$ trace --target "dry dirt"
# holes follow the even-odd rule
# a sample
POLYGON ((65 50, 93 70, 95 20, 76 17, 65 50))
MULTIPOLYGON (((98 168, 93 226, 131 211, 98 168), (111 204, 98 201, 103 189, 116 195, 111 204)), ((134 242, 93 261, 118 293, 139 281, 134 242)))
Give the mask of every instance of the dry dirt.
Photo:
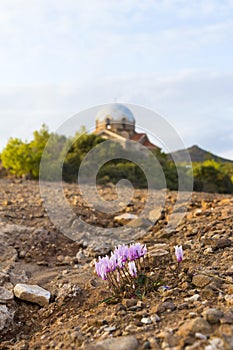
MULTIPOLYGON (((172 191, 167 194, 165 207, 156 223, 145 229, 139 225, 137 229, 141 231, 140 242, 145 243, 153 256, 150 261, 147 273, 163 285, 167 285, 169 289, 160 288, 150 292, 140 300, 135 298, 118 300, 109 304, 102 301, 110 295, 107 285, 94 274, 93 261, 96 256, 108 253, 114 247, 109 243, 104 246, 92 245, 84 240, 74 242, 59 232, 47 216, 39 191, 38 182, 1 180, 0 185, 1 194, 0 203, 0 286, 11 291, 16 283, 36 284, 50 291, 51 299, 48 306, 43 307, 15 298, 5 303, 11 317, 0 332, 1 349, 126 349, 178 349, 194 350, 201 349, 212 350, 233 349, 233 296, 232 225, 233 197, 228 195, 193 193, 186 215, 176 229, 164 231, 176 196, 172 191), (175 244, 182 244, 185 257, 177 276, 175 272, 176 264, 173 254, 175 244), (108 339, 115 339, 116 342, 108 343, 108 339)), ((76 212, 91 223, 92 210, 83 204, 77 190, 77 185, 65 185, 66 195, 76 212)), ((146 192, 138 189, 127 209, 129 213, 137 214, 143 208, 146 192)), ((101 227, 115 227, 121 224, 114 222, 113 216, 95 213, 95 224, 101 227)), ((110 199, 115 196, 114 189, 110 186, 102 189, 110 199)))

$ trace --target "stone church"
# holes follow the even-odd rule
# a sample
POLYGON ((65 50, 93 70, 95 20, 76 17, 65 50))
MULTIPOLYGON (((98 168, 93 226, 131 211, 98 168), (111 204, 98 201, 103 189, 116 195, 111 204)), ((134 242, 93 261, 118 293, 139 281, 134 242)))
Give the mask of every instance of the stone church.
POLYGON ((135 119, 133 114, 129 108, 122 104, 118 103, 113 103, 107 105, 98 112, 96 116, 96 128, 94 133, 106 139, 113 139, 120 141, 125 148, 127 144, 127 140, 129 140, 137 142, 151 150, 159 149, 159 147, 151 143, 146 133, 140 133, 136 132, 135 127, 135 119))

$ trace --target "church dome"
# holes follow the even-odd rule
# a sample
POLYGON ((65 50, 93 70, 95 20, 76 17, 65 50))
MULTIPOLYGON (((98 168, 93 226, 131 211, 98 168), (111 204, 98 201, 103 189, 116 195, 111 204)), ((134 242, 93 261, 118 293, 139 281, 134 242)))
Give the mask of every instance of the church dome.
POLYGON ((97 113, 96 118, 96 122, 100 123, 100 124, 104 123, 108 119, 110 119, 112 123, 122 123, 123 119, 126 124, 136 125, 135 124, 135 119, 132 112, 131 112, 129 108, 122 104, 116 103, 111 103, 113 104, 109 104, 104 107, 97 113))

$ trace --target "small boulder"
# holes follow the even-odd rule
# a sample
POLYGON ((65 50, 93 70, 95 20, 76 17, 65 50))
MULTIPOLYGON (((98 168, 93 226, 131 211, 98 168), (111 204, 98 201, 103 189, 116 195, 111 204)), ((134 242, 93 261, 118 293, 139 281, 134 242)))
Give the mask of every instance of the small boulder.
POLYGON ((193 284, 197 287, 203 288, 204 287, 209 284, 212 280, 211 277, 210 277, 206 275, 198 274, 200 275, 194 275, 192 281, 193 284))
POLYGON ((36 285, 21 284, 17 284, 14 288, 14 294, 17 298, 34 303, 35 303, 43 307, 49 304, 50 296, 50 292, 36 285))
POLYGON ((133 336, 121 336, 119 337, 111 338, 100 341, 95 344, 85 347, 85 350, 98 350, 96 349, 103 350, 137 350, 139 346, 137 339, 133 336))
POLYGON ((198 317, 196 318, 191 320, 183 324, 179 329, 177 333, 179 335, 184 337, 192 335, 194 336, 196 332, 197 333, 201 333, 205 335, 209 335, 211 332, 211 327, 209 323, 204 319, 200 317, 198 317))
POLYGON ((214 324, 218 323, 223 315, 223 313, 222 311, 215 308, 210 308, 208 309, 203 312, 203 316, 210 324, 214 324))
POLYGON ((228 238, 220 238, 216 240, 213 240, 212 245, 212 247, 214 251, 220 249, 227 248, 225 247, 230 247, 232 245, 232 241, 228 238))

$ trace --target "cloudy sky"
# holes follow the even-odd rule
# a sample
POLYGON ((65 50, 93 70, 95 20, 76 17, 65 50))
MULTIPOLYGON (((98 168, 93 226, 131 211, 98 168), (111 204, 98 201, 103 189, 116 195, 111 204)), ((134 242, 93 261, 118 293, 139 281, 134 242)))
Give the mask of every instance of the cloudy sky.
MULTIPOLYGON (((218 155, 233 159, 233 0, 88 0, 0 0, 0 150, 4 147, 11 136, 30 140, 33 130, 39 129, 42 123, 46 123, 51 131, 55 131, 65 120, 81 110, 97 105, 112 102, 116 97, 118 102, 142 105, 159 113, 172 125, 183 139, 186 147, 196 144, 218 155)), ((85 126, 85 117, 81 124, 85 126)), ((141 125, 144 120, 137 120, 141 125)), ((144 125, 149 129, 151 125, 144 125)))

